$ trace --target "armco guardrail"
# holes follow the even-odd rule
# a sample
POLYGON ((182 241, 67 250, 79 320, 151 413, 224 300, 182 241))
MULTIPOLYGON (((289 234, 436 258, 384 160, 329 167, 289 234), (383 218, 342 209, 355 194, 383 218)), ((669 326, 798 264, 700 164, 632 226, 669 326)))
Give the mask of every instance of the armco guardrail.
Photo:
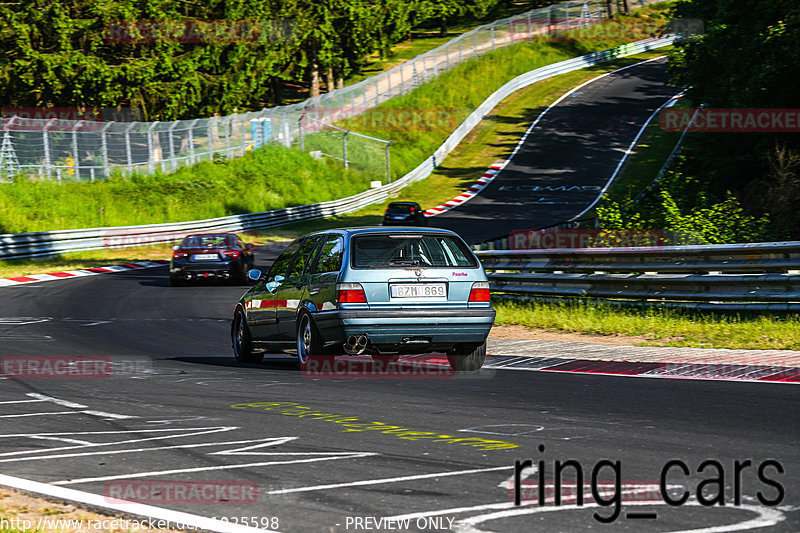
POLYGON ((795 311, 800 309, 800 241, 789 242, 694 246, 671 246, 655 248, 598 248, 476 251, 487 270, 493 292, 533 298, 577 297, 640 302, 668 302, 673 306, 723 310, 752 309, 795 311))
POLYGON ((547 78, 611 60, 671 45, 675 37, 649 39, 574 58, 540 68, 513 79, 494 93, 466 118, 435 152, 407 175, 395 182, 342 199, 266 212, 187 222, 149 225, 69 230, 0 235, 0 259, 16 259, 114 247, 120 248, 152 243, 173 242, 188 233, 206 231, 249 231, 263 229, 301 220, 310 220, 349 213, 384 200, 409 184, 427 177, 444 159, 481 121, 497 104, 517 90, 547 78))

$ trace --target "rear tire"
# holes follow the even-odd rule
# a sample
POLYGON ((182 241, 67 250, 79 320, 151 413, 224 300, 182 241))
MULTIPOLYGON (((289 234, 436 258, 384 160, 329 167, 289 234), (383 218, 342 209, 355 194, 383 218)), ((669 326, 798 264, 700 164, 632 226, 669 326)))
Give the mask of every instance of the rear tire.
POLYGON ((185 281, 182 279, 178 277, 174 276, 170 276, 170 286, 175 287, 185 286, 185 281))
POLYGON ((457 371, 464 371, 469 372, 479 370, 484 364, 486 353, 486 342, 485 342, 477 346, 471 352, 463 353, 447 354, 448 361, 452 370, 457 371))
POLYGON ((241 311, 237 310, 234 316, 231 329, 234 356, 237 362, 258 363, 263 360, 263 353, 253 353, 252 340, 250 332, 243 314, 241 311))
POLYGON ((313 368, 318 368, 325 363, 332 364, 335 356, 323 352, 321 341, 321 337, 310 315, 304 312, 300 317, 297 328, 297 363, 300 370, 304 371, 308 369, 308 364, 309 360, 313 360, 315 364, 313 368))

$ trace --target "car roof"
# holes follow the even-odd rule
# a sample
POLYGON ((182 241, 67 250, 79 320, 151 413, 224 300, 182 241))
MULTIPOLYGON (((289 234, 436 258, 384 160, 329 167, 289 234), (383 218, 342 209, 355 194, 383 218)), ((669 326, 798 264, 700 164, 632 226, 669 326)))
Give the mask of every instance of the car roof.
POLYGON ((238 235, 233 233, 192 233, 194 234, 189 234, 185 236, 185 238, 192 237, 220 237, 225 236, 238 237, 238 235))
POLYGON ((348 235, 356 235, 370 233, 392 233, 435 234, 445 234, 459 236, 454 232, 449 230, 438 228, 407 226, 393 226, 389 227, 383 226, 367 226, 363 227, 339 228, 335 229, 325 230, 310 233, 301 237, 315 235, 335 233, 345 236, 348 235))
POLYGON ((386 207, 399 206, 415 206, 419 207, 419 204, 415 202, 405 201, 399 201, 397 202, 392 202, 386 207))

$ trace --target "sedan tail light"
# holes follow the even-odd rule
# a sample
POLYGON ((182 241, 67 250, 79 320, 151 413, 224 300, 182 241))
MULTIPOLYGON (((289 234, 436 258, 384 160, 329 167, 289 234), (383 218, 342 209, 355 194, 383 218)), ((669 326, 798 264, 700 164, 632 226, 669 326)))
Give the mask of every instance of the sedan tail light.
POLYGON ((181 259, 186 257, 189 255, 186 253, 180 252, 176 252, 173 254, 173 258, 176 259, 181 259))
POLYGON ((365 293, 361 284, 357 283, 339 283, 336 288, 337 292, 337 303, 366 303, 367 301, 365 293))
POLYGON ((475 282, 472 286, 469 297, 469 302, 490 302, 490 291, 488 282, 475 282))
POLYGON ((225 250, 224 255, 229 257, 236 258, 239 256, 240 252, 238 251, 226 251, 225 250))

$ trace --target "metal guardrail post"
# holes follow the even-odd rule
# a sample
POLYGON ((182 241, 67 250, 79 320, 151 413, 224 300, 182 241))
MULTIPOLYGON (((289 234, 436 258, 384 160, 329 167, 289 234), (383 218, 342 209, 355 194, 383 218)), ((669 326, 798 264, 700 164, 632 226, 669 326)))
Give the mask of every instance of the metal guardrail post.
POLYGON ((169 153, 173 168, 173 171, 176 170, 177 165, 177 161, 175 157, 174 142, 174 128, 178 125, 179 121, 173 121, 167 131, 168 135, 169 149, 169 153))
POLYGON ((114 123, 112 122, 107 122, 103 127, 100 132, 101 140, 101 148, 103 163, 103 169, 105 178, 108 179, 110 173, 109 162, 109 158, 107 140, 107 131, 109 127, 114 123))
POLYGON ((84 122, 83 120, 79 120, 71 129, 72 143, 73 169, 76 179, 80 180, 79 158, 77 138, 77 129, 81 127, 84 122))
POLYGON ((130 137, 130 132, 133 127, 138 123, 133 121, 125 130, 125 139, 126 155, 128 171, 131 174, 133 170, 132 155, 132 151, 130 137))
POLYGON ((153 133, 153 129, 157 126, 159 122, 155 120, 150 126, 147 130, 146 136, 147 134, 148 156, 148 169, 151 174, 155 172, 155 160, 154 153, 153 133))
POLYGON ((52 169, 51 156, 50 158, 49 140, 48 129, 52 123, 56 120, 56 118, 52 118, 44 125, 42 133, 43 137, 43 146, 46 174, 49 179, 52 169))
POLYGON ((347 136, 350 132, 348 131, 344 131, 342 136, 343 146, 343 157, 345 170, 349 169, 349 164, 347 152, 347 136))
POLYGON ((194 134, 194 127, 200 119, 194 119, 190 124, 188 130, 189 145, 190 155, 190 164, 194 165, 195 161, 195 157, 194 134))
POLYGON ((391 176, 390 155, 390 148, 392 144, 392 141, 390 141, 386 144, 385 149, 386 175, 386 183, 388 184, 392 182, 391 176))

